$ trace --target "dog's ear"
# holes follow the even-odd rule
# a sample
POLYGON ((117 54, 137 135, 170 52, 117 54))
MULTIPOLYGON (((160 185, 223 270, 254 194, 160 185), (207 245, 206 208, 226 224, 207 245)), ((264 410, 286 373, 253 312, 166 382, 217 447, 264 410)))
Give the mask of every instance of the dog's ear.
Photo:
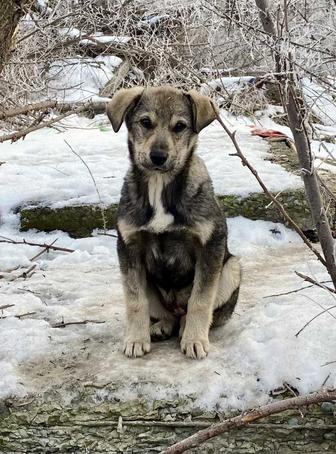
POLYGON ((114 131, 118 132, 124 120, 126 115, 136 104, 139 100, 144 90, 144 87, 135 87, 128 89, 122 89, 116 92, 112 98, 107 105, 106 110, 107 115, 112 125, 114 131))
POLYGON ((209 125, 212 121, 216 119, 218 112, 218 108, 209 97, 200 94, 194 90, 190 90, 190 91, 186 93, 191 102, 193 115, 193 128, 196 133, 198 133, 204 128, 209 125))

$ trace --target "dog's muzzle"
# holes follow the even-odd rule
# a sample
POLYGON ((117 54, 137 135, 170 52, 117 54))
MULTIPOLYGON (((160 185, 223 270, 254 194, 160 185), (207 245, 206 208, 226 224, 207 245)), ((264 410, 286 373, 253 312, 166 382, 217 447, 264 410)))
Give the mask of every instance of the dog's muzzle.
POLYGON ((168 153, 166 151, 160 150, 152 150, 150 153, 150 159, 154 166, 159 167, 163 166, 165 162, 166 162, 168 157, 168 153))

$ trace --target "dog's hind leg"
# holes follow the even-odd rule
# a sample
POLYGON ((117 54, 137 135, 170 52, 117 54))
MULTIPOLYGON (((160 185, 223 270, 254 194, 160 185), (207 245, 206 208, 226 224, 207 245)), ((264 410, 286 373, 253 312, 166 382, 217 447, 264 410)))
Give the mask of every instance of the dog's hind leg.
POLYGON ((224 265, 219 282, 217 294, 214 307, 212 327, 218 327, 224 325, 227 320, 231 317, 238 299, 241 274, 241 270, 239 262, 236 256, 231 256, 224 265))
POLYGON ((149 307, 150 317, 153 322, 150 328, 151 339, 154 341, 158 341, 166 339, 171 336, 175 326, 177 323, 177 318, 163 306, 160 300, 160 297, 157 290, 153 288, 148 286, 147 291, 147 296, 149 303, 149 307))

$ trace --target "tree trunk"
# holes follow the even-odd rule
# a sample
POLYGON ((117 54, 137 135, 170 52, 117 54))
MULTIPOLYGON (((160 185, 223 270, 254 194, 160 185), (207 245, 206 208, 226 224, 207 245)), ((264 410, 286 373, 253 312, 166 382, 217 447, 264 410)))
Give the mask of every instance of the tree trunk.
MULTIPOLYGON (((307 197, 316 230, 324 255, 327 269, 333 282, 334 287, 336 290, 336 268, 334 252, 334 242, 324 207, 311 153, 310 144, 305 124, 307 112, 299 82, 294 75, 294 66, 290 53, 283 58, 277 45, 279 40, 277 34, 275 25, 269 11, 269 4, 268 0, 255 0, 258 8, 261 21, 264 29, 273 39, 275 46, 274 58, 276 66, 277 76, 280 88, 283 107, 288 116, 289 125, 293 135, 305 188, 306 197, 307 197), (290 71, 286 75, 286 67, 289 67, 290 71)), ((288 34, 287 11, 287 2, 284 3, 284 14, 286 25, 286 30, 288 34)))
POLYGON ((27 6, 27 7, 33 2, 30 0, 2 0, 0 10, 0 74, 9 57, 12 46, 14 36, 18 25, 21 18, 24 14, 24 7, 27 6))
POLYGON ((305 116, 305 108, 300 91, 296 83, 291 80, 287 82, 286 98, 287 102, 285 109, 287 112, 290 128, 293 134, 306 193, 312 216, 323 252, 326 262, 326 266, 336 290, 336 267, 334 253, 334 242, 326 213, 323 204, 319 185, 311 153, 310 144, 304 122, 305 116))

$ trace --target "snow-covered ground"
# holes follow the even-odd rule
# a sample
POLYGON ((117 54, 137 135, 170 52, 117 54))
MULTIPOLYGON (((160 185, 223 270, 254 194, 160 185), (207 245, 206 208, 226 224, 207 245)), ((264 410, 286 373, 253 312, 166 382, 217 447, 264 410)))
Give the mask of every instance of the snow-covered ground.
MULTIPOLYGON (((336 341, 334 296, 323 289, 311 287, 292 293, 287 293, 305 286, 294 270, 308 274, 319 280, 327 280, 325 272, 295 234, 279 224, 235 218, 228 220, 230 250, 241 257, 243 276, 240 300, 234 315, 225 327, 211 332, 212 347, 208 358, 199 362, 186 359, 180 351, 177 339, 151 345, 152 352, 143 358, 131 360, 125 358, 121 352, 124 323, 124 308, 116 252, 116 237, 95 233, 91 238, 73 239, 63 232, 46 233, 30 231, 23 234, 26 241, 50 244, 57 239, 56 245, 75 250, 69 253, 51 251, 31 260, 42 248, 0 242, 0 398, 39 393, 55 387, 76 389, 88 382, 103 387, 104 398, 112 397, 103 385, 114 383, 114 397, 130 399, 143 395, 150 400, 175 396, 192 397, 193 405, 221 409, 254 407, 268 400, 270 391, 286 383, 301 392, 317 391, 323 384, 336 385, 335 345, 336 341), (294 336, 308 321, 326 308, 331 308, 307 326, 300 335, 294 336), (52 327, 58 323, 82 322, 86 320, 92 321, 82 325, 71 324, 61 328, 52 327), (30 278, 18 277, 34 265, 30 278)), ((23 239, 15 209, 20 206, 38 203, 54 207, 93 203, 111 204, 118 201, 121 186, 128 164, 125 127, 115 135, 105 116, 97 116, 94 120, 78 117, 71 117, 57 125, 57 129, 45 129, 28 135, 24 141, 1 143, 0 187, 0 236, 18 240, 23 239), (71 147, 89 166, 95 181, 82 161, 72 152, 71 147)), ((207 164, 217 194, 234 194, 244 196, 261 190, 254 178, 236 156, 229 156, 236 151, 218 123, 213 123, 200 135, 199 152, 207 164)), ((275 192, 302 186, 299 178, 264 159, 268 152, 268 143, 251 133, 251 125, 280 130, 290 136, 288 128, 279 126, 269 117, 270 112, 260 112, 255 119, 234 118, 223 112, 225 119, 237 133, 237 137, 243 151, 270 190, 275 192)), ((326 150, 317 142, 313 142, 313 151, 321 161, 335 151, 333 144, 326 150)))
MULTIPOLYGON (((99 197, 94 183, 87 168, 71 150, 70 145, 83 159, 89 167, 95 179, 102 203, 107 204, 118 202, 121 187, 128 165, 128 158, 126 130, 124 126, 118 134, 114 133, 105 115, 100 115, 93 120, 74 116, 57 125, 57 130, 43 129, 27 136, 25 140, 14 143, 6 142, 1 145, 1 162, 0 195, 0 215, 4 222, 9 214, 17 207, 29 204, 39 204, 55 207, 94 203, 99 203, 99 197)), ((242 166, 240 159, 229 154, 235 152, 233 145, 217 121, 201 132, 199 146, 199 153, 207 164, 217 194, 233 194, 245 196, 253 192, 260 192, 261 188, 247 168, 242 166)), ((302 185, 301 180, 278 165, 265 160, 268 150, 267 142, 256 136, 251 135, 250 126, 253 122, 245 118, 237 120, 227 115, 227 121, 238 131, 237 138, 246 156, 256 168, 263 180, 270 190, 276 192, 285 189, 296 188, 302 185)))
MULTIPOLYGON (((0 312, 6 318, 0 319, 0 398, 44 392, 53 387, 79 387, 89 382, 99 386, 112 382, 117 390, 113 396, 129 400, 143 394, 148 400, 177 396, 195 398, 194 405, 220 409, 253 407, 268 400, 270 391, 287 383, 302 392, 317 390, 327 377, 329 387, 336 384, 335 364, 323 365, 335 359, 336 332, 332 316, 327 313, 315 320, 298 337, 294 336, 306 322, 322 310, 335 304, 333 296, 321 289, 312 288, 282 296, 264 297, 306 286, 293 270, 310 274, 321 280, 327 276, 294 233, 279 224, 235 218, 229 220, 229 244, 231 251, 240 256, 244 271, 240 301, 233 317, 225 327, 211 332, 212 347, 208 358, 202 361, 195 361, 185 358, 180 351, 177 339, 152 344, 152 352, 143 358, 131 360, 125 358, 121 352, 124 318, 124 310, 114 237, 101 235, 75 240, 60 232, 48 234, 30 232, 24 235, 27 241, 51 242, 58 237, 57 245, 76 250, 72 253, 50 252, 37 259, 35 272, 30 278, 10 280, 10 276, 21 274, 23 269, 4 274, 0 290, 0 306, 10 304, 14 305, 0 312), (71 325, 61 328, 53 328, 54 323, 84 321, 104 321, 104 324, 71 325), (35 313, 20 319, 13 317, 29 312, 35 313)), ((42 249, 36 247, 1 244, 0 269, 9 271, 19 265, 29 266, 29 259, 42 249)), ((20 238, 11 228, 2 226, 0 235, 20 238)), ((336 315, 335 309, 330 309, 332 315, 336 315)))

